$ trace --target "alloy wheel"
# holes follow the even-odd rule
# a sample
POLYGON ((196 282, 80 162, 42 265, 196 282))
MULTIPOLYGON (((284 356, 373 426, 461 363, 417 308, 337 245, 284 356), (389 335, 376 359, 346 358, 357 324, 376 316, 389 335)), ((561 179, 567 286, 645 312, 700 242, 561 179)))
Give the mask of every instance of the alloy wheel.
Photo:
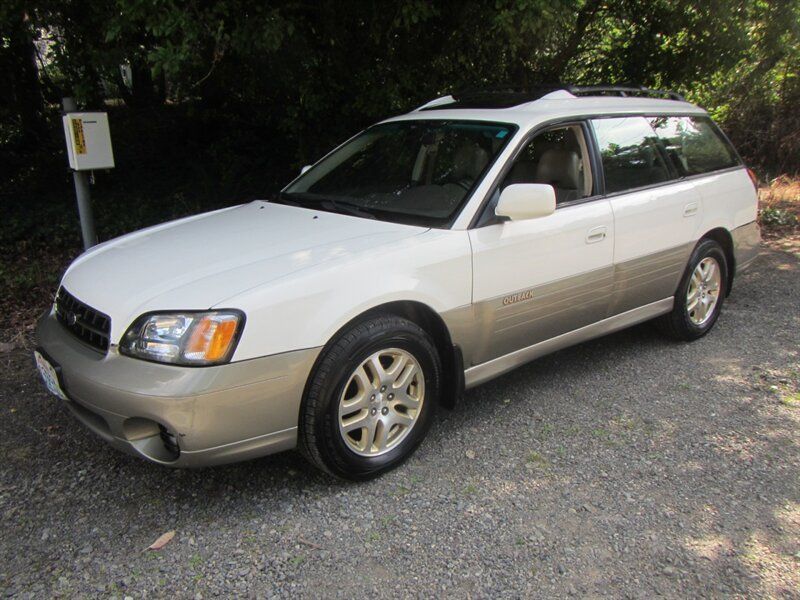
POLYGON ((339 431, 348 448, 360 456, 378 456, 389 451, 405 439, 414 426, 421 411, 425 394, 425 383, 423 371, 417 360, 407 351, 396 348, 387 348, 373 353, 360 364, 349 377, 339 400, 339 431))
POLYGON ((697 326, 703 326, 712 316, 719 299, 721 283, 721 272, 720 267, 716 259, 712 257, 706 257, 698 263, 690 279, 686 299, 686 309, 692 323, 697 326))

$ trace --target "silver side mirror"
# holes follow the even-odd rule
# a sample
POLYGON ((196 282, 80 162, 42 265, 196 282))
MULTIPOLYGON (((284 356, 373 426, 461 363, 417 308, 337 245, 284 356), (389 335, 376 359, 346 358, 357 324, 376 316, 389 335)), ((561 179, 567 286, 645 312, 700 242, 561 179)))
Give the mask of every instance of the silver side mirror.
POLYGON ((310 169, 312 165, 306 165, 302 167, 300 173, 301 175, 305 173, 310 169))
POLYGON ((507 217, 514 221, 538 218, 554 214, 556 206, 556 196, 553 186, 546 184, 513 184, 508 186, 502 191, 495 210, 495 215, 507 217))

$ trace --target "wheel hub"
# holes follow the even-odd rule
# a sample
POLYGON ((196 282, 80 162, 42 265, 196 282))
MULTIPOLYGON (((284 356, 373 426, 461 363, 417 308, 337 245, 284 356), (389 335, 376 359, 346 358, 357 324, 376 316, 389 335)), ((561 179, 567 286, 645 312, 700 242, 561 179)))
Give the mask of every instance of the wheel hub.
POLYGON ((342 438, 351 450, 362 456, 376 456, 389 451, 403 440, 415 425, 424 400, 424 375, 418 361, 408 352, 394 347, 373 353, 365 359, 350 376, 339 400, 339 430, 342 438))
POLYGON ((699 262, 692 274, 687 291, 686 302, 686 309, 690 319, 695 325, 702 326, 712 318, 716 306, 718 302, 721 285, 721 270, 718 262, 712 257, 707 257, 699 262))

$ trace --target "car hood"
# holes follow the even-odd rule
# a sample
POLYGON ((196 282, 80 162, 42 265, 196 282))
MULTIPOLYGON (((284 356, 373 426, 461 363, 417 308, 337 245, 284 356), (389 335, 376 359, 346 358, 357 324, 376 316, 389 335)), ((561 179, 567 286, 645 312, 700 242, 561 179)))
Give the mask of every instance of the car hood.
POLYGON ((217 306, 226 299, 246 290, 325 262, 353 255, 427 231, 423 228, 260 201, 170 222, 123 236, 97 246, 80 256, 65 273, 62 284, 74 297, 112 317, 111 341, 119 339, 132 320, 143 313, 156 310, 201 310, 217 306))

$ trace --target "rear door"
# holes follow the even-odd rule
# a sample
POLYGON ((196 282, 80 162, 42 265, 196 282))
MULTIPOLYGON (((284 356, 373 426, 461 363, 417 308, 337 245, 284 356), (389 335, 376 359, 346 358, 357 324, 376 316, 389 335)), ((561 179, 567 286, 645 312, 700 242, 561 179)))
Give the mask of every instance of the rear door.
POLYGON ((662 144, 645 116, 598 118, 592 121, 603 170, 606 195, 614 215, 615 240, 613 253, 614 275, 614 294, 609 313, 614 315, 670 297, 674 294, 697 235, 703 209, 701 198, 691 181, 680 180, 662 144))

